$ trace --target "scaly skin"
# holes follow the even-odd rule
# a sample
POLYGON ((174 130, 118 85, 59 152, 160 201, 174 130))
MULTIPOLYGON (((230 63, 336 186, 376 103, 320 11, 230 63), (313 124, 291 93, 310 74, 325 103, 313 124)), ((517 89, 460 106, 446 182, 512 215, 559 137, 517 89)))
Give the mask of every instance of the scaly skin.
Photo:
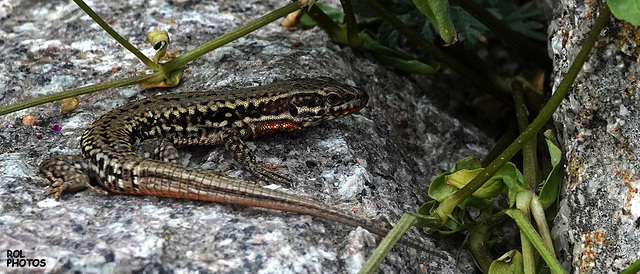
MULTIPOLYGON (((176 149, 172 146, 163 146, 156 154, 161 160, 141 158, 131 149, 136 140, 165 137, 175 146, 218 145, 224 144, 238 162, 259 178, 267 180, 288 181, 287 176, 257 163, 253 155, 242 141, 284 131, 296 131, 332 119, 353 113, 364 107, 369 99, 367 93, 357 88, 339 83, 329 78, 291 80, 258 87, 252 87, 220 92, 193 92, 162 95, 137 101, 108 112, 91 125, 83 134, 81 142, 82 158, 75 156, 61 156, 44 161, 40 166, 40 171, 52 182, 53 188, 49 191, 59 197, 64 192, 90 188, 101 193, 109 192, 119 194, 149 195, 242 205, 299 213, 334 221, 355 227, 360 226, 379 236, 385 236, 390 230, 369 220, 345 213, 318 202, 299 196, 265 188, 253 183, 217 175, 209 171, 185 167, 176 163, 176 149)), ((437 254, 438 252, 419 243, 403 240, 403 243, 437 254)))

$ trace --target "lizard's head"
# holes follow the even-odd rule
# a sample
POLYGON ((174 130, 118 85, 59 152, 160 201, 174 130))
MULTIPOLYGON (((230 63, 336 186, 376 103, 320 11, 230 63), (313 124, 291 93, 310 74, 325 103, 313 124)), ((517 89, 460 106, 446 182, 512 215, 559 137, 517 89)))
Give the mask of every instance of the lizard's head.
POLYGON ((289 104, 289 112, 294 119, 298 120, 304 128, 314 125, 321 121, 341 117, 355 112, 366 106, 368 99, 368 95, 365 91, 355 87, 341 83, 329 78, 316 78, 296 81, 293 88, 296 92, 291 97, 289 104))

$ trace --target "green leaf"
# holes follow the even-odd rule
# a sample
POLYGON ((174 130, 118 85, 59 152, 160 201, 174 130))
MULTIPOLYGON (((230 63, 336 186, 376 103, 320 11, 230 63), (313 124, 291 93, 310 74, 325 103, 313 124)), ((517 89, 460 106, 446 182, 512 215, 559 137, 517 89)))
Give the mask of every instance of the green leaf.
POLYGON ((500 170, 490 179, 495 180, 499 179, 503 181, 506 186, 508 190, 507 194, 508 198, 508 202, 510 206, 514 206, 516 198, 517 193, 521 191, 525 190, 524 185, 524 178, 522 174, 514 164, 509 162, 502 166, 500 170))
MULTIPOLYGON (((463 187, 484 170, 481 166, 481 161, 473 157, 468 157, 458 161, 451 170, 440 175, 433 180, 429 186, 428 195, 432 198, 440 202, 453 194, 463 187)), ((492 198, 503 192, 505 185, 509 190, 509 202, 512 206, 515 201, 515 195, 520 191, 524 190, 523 181, 523 176, 514 164, 509 162, 505 165, 481 187, 473 193, 473 197, 484 199, 492 198)), ((466 206, 465 202, 469 202, 478 203, 473 201, 466 201, 459 205, 462 209, 466 206)))
MULTIPOLYGON (((330 18, 338 24, 344 23, 344 14, 341 10, 334 8, 331 6, 317 1, 314 5, 319 8, 330 18)), ((303 29, 310 29, 316 26, 316 22, 305 12, 300 19, 300 27, 303 29)))
POLYGON ((551 160, 552 168, 551 172, 548 175, 543 185, 539 195, 539 200, 545 210, 548 208, 558 200, 562 176, 561 170, 562 168, 560 164, 562 157, 562 152, 555 144, 552 140, 549 135, 552 134, 550 130, 546 130, 544 134, 551 160))
POLYGON ((445 172, 434 179, 429 186, 428 193, 429 197, 437 201, 441 202, 458 191, 458 188, 452 186, 447 184, 445 180, 446 176, 454 173, 451 172, 445 172))
POLYGON ((148 81, 141 83, 140 82, 140 87, 145 90, 147 89, 159 87, 174 87, 178 85, 179 84, 184 72, 184 67, 169 72, 169 74, 164 76, 162 80, 163 81, 148 81))
POLYGON ((459 41, 464 42, 465 48, 474 48, 479 43, 485 43, 487 39, 484 34, 488 32, 487 27, 482 24, 474 17, 468 13, 464 11, 461 7, 455 6, 452 9, 456 15, 453 19, 455 25, 459 31, 458 36, 459 41))
POLYGON ((464 222, 466 214, 465 211, 461 210, 460 208, 456 208, 447 221, 444 225, 440 225, 440 219, 434 216, 433 214, 440 203, 436 201, 429 201, 421 206, 418 210, 416 215, 417 219, 416 226, 422 227, 425 233, 430 234, 437 231, 438 233, 446 235, 455 233, 464 228, 462 224, 464 222), (434 227, 438 227, 437 229, 433 229, 434 227))
POLYGON ((479 169, 469 170, 465 169, 457 171, 454 173, 446 176, 445 178, 445 182, 449 185, 455 186, 459 189, 463 188, 463 187, 480 173, 485 169, 479 168, 479 169))
POLYGON ((499 258, 493 261, 489 269, 488 273, 493 274, 507 274, 514 273, 516 274, 520 273, 524 273, 523 260, 522 254, 516 250, 511 250, 499 258))
POLYGON ((440 65, 436 62, 431 63, 433 64, 428 64, 414 59, 408 60, 403 59, 382 54, 374 54, 376 58, 385 64, 408 73, 417 74, 422 74, 424 75, 433 74, 439 71, 440 65))
MULTIPOLYGON (((481 168, 480 169, 468 170, 460 170, 452 174, 445 176, 445 183, 460 189, 466 185, 474 178, 485 169, 481 168)), ((492 178, 486 183, 472 194, 474 198, 489 199, 494 197, 501 193, 504 189, 504 185, 500 179, 492 178)))
POLYGON ((481 160, 477 158, 471 156, 462 159, 456 162, 451 170, 451 172, 455 172, 456 171, 465 169, 470 170, 481 168, 482 168, 481 160))
POLYGON ((167 32, 163 30, 155 30, 147 34, 147 38, 148 40, 155 50, 158 50, 155 55, 153 59, 154 63, 158 63, 160 59, 165 55, 167 47, 170 41, 169 36, 167 32))
POLYGON ((426 74, 432 74, 438 72, 441 65, 435 61, 430 63, 417 60, 412 57, 397 50, 384 46, 365 31, 363 31, 358 34, 363 42, 361 50, 371 51, 379 60, 385 64, 409 73, 426 74))
POLYGON ((502 19, 512 29, 530 38, 540 41, 544 41, 546 38, 546 34, 544 31, 544 24, 535 20, 541 12, 532 1, 530 2, 525 2, 522 6, 518 7, 511 11, 501 11, 504 16, 502 19))
POLYGON ((459 190, 459 189, 451 185, 448 185, 445 180, 447 176, 461 170, 471 170, 481 168, 481 161, 474 157, 466 157, 456 162, 452 168, 450 172, 445 172, 434 179, 431 183, 428 190, 428 195, 433 199, 441 202, 442 201, 453 194, 459 190))
POLYGON ((607 3, 613 14, 617 19, 625 21, 637 27, 640 26, 640 0, 608 0, 607 3))
POLYGON ((412 0, 414 4, 432 23, 438 31, 442 39, 449 45, 454 44, 457 40, 457 34, 451 18, 451 12, 448 0, 412 0))
MULTIPOLYGON (((422 61, 399 51, 384 45, 370 35, 368 30, 363 30, 358 34, 361 42, 361 46, 352 46, 367 51, 371 51, 375 57, 385 64, 408 73, 423 74, 433 74, 439 71, 440 65, 438 62, 431 60, 422 61)), ((339 30, 332 36, 332 40, 336 43, 346 45, 350 44, 347 38, 346 24, 344 24, 344 14, 343 12, 328 5, 320 3, 314 4, 318 7, 327 15, 339 26, 339 30)), ((387 27, 389 32, 385 33, 389 36, 379 35, 380 39, 388 39, 385 44, 391 44, 395 47, 396 42, 399 38, 400 34, 388 25, 382 24, 381 29, 387 27)), ((306 13, 300 18, 300 24, 301 28, 306 29, 314 27, 317 23, 306 13)))

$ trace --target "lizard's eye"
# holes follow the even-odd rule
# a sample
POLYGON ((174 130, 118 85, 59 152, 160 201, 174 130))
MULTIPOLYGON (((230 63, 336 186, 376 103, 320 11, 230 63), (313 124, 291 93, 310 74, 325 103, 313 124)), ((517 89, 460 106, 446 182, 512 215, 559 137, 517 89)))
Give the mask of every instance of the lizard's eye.
POLYGON ((339 95, 336 93, 330 93, 330 94, 326 96, 326 100, 328 104, 332 105, 336 105, 340 103, 341 99, 339 95))

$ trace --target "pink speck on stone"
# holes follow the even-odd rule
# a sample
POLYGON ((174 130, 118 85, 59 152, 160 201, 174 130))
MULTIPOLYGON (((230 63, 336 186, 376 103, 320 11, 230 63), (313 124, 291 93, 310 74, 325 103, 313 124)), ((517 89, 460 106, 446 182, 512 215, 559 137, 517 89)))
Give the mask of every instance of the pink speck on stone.
POLYGON ((57 125, 54 125, 50 128, 54 131, 61 131, 62 129, 62 127, 61 126, 56 124, 57 125))

